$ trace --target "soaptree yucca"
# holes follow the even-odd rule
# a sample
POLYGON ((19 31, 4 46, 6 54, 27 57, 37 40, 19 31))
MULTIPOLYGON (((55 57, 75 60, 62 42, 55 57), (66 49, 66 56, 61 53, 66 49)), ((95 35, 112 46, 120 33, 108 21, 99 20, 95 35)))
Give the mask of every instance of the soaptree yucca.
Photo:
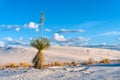
POLYGON ((32 61, 34 65, 34 68, 39 69, 43 68, 43 66, 45 59, 44 55, 43 50, 48 49, 50 45, 50 41, 46 38, 41 38, 39 39, 35 39, 31 42, 31 46, 37 49, 38 51, 36 55, 35 56, 32 61))

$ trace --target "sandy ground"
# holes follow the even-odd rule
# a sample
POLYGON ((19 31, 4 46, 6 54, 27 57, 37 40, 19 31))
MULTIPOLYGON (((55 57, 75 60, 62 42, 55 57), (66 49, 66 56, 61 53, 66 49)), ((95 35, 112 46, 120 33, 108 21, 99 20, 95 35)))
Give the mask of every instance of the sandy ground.
MULTIPOLYGON (((104 49, 90 48, 74 47, 52 47, 48 50, 46 50, 44 51, 46 59, 46 62, 63 61, 69 62, 74 61, 83 62, 81 61, 86 61, 90 58, 92 58, 97 61, 102 60, 100 59, 108 58, 112 60, 116 59, 120 59, 120 51, 110 50, 104 49)), ((8 63, 13 62, 19 63, 22 62, 27 62, 31 63, 31 61, 37 52, 37 50, 31 47, 22 47, 18 46, 20 47, 8 48, 0 48, 0 64, 8 63)))
MULTIPOLYGON (((23 69, 23 68, 10 69, 6 69, 0 70, 0 80, 120 80, 120 63, 116 63, 118 64, 98 64, 90 66, 84 66, 80 65, 75 67, 53 67, 39 70, 37 69, 31 68, 27 68, 23 69)), ((52 47, 48 50, 44 51, 46 58, 46 62, 61 61, 67 61, 65 62, 72 61, 78 61, 80 62, 88 60, 91 57, 96 60, 98 61, 104 58, 110 58, 111 60, 120 59, 120 53, 119 51, 103 49, 90 48, 74 47, 52 47)), ((32 58, 33 58, 37 51, 36 49, 29 47, 22 47, 18 46, 20 47, 8 48, 0 48, 0 64, 4 64, 12 62, 20 63, 21 62, 27 62, 31 63, 32 58)))

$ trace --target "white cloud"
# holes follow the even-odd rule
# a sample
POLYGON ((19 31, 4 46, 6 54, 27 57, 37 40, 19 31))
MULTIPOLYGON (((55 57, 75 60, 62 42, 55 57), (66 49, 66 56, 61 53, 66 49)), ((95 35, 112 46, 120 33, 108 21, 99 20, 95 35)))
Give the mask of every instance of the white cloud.
POLYGON ((28 28, 34 29, 38 29, 38 27, 39 25, 33 22, 29 22, 28 26, 30 27, 28 28))
POLYGON ((34 30, 37 32, 39 32, 39 29, 34 30))
POLYGON ((116 39, 120 41, 120 38, 116 39))
POLYGON ((51 30, 47 28, 45 30, 46 32, 50 32, 51 30))
POLYGON ((5 38, 6 41, 10 41, 14 40, 10 37, 5 38))
POLYGON ((107 43, 102 43, 102 45, 107 45, 107 43))
POLYGON ((5 27, 5 25, 1 25, 1 27, 5 27))
POLYGON ((28 39, 33 40, 33 38, 31 37, 28 39))
POLYGON ((90 38, 83 37, 69 38, 64 38, 64 36, 63 35, 59 35, 57 32, 54 36, 54 39, 58 42, 60 42, 58 44, 66 46, 76 46, 85 45, 89 40, 90 42, 90 38))
POLYGON ((21 29, 18 27, 17 26, 16 31, 19 31, 21 29))
POLYGON ((74 39, 78 39, 78 41, 85 42, 85 41, 89 41, 91 39, 83 37, 79 37, 74 39))
POLYGON ((82 32, 86 32, 82 29, 76 30, 71 30, 62 29, 56 33, 71 33, 82 32))
POLYGON ((7 25, 8 30, 9 29, 12 29, 12 25, 7 25))
POLYGON ((66 38, 62 35, 60 35, 57 33, 55 33, 54 36, 54 40, 58 42, 60 42, 58 43, 62 45, 66 46, 64 45, 69 46, 79 46, 84 44, 90 40, 90 38, 81 37, 71 38, 66 38))
POLYGON ((1 26, 1 30, 4 31, 14 30, 19 31, 20 30, 20 26, 18 25, 0 25, 1 26))
POLYGON ((4 42, 0 41, 0 47, 4 47, 5 46, 4 42))
POLYGON ((120 31, 114 31, 110 32, 102 33, 101 36, 105 36, 114 35, 120 35, 120 31))
POLYGON ((9 45, 26 45, 27 43, 23 41, 23 37, 19 37, 19 39, 12 39, 11 37, 7 37, 6 39, 5 37, 6 44, 9 45))
POLYGON ((70 42, 74 43, 78 42, 76 43, 81 42, 86 42, 90 40, 89 38, 81 37, 76 37, 78 38, 74 38, 66 39, 66 42, 70 42))
POLYGON ((63 35, 60 35, 57 33, 54 34, 54 39, 57 41, 65 41, 66 40, 63 35))
POLYGON ((35 29, 36 32, 39 32, 39 24, 37 24, 34 22, 29 22, 28 24, 24 24, 23 27, 26 28, 35 29))
POLYGON ((23 39, 23 37, 21 37, 18 39, 22 41, 23 39))

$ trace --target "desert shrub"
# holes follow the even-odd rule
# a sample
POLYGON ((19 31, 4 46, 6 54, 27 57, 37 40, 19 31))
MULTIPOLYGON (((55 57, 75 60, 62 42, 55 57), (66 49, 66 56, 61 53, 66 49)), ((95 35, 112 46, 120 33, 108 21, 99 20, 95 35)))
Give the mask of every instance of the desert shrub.
POLYGON ((120 62, 120 59, 116 60, 119 62, 120 62))
POLYGON ((22 62, 21 61, 20 66, 24 68, 32 66, 28 63, 26 62, 22 62))
POLYGON ((109 58, 105 58, 101 60, 100 59, 100 63, 110 63, 110 59, 109 58))
POLYGON ((65 65, 72 66, 76 66, 80 63, 74 62, 76 61, 71 62, 67 62, 55 61, 55 62, 44 64, 43 65, 44 68, 55 66, 67 66, 65 65))
POLYGON ((43 67, 45 68, 54 66, 54 63, 49 63, 45 64, 44 62, 43 67))
POLYGON ((58 66, 65 66, 65 63, 58 61, 57 61, 53 63, 55 64, 53 65, 58 66))
POLYGON ((6 65, 6 67, 14 68, 18 68, 20 66, 16 63, 8 63, 10 64, 6 65))
POLYGON ((53 63, 49 64, 52 66, 55 66, 55 64, 53 63))
POLYGON ((72 66, 77 66, 78 64, 78 63, 74 61, 72 62, 71 63, 72 66))
POLYGON ((66 64, 69 66, 73 66, 73 64, 70 64, 73 62, 67 62, 66 64))
POLYGON ((9 64, 6 64, 2 66, 2 68, 6 68, 10 67, 9 64))
POLYGON ((94 58, 89 58, 88 61, 83 62, 82 64, 84 65, 88 65, 97 63, 98 62, 93 59, 94 58))

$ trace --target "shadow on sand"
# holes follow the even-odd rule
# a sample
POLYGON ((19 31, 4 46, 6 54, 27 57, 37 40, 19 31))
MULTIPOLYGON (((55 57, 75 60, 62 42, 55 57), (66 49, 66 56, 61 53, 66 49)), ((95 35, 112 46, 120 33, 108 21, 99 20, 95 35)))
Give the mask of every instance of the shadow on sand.
POLYGON ((96 66, 95 67, 97 66, 98 67, 120 67, 120 63, 115 63, 111 64, 95 64, 90 66, 92 67, 96 66))

